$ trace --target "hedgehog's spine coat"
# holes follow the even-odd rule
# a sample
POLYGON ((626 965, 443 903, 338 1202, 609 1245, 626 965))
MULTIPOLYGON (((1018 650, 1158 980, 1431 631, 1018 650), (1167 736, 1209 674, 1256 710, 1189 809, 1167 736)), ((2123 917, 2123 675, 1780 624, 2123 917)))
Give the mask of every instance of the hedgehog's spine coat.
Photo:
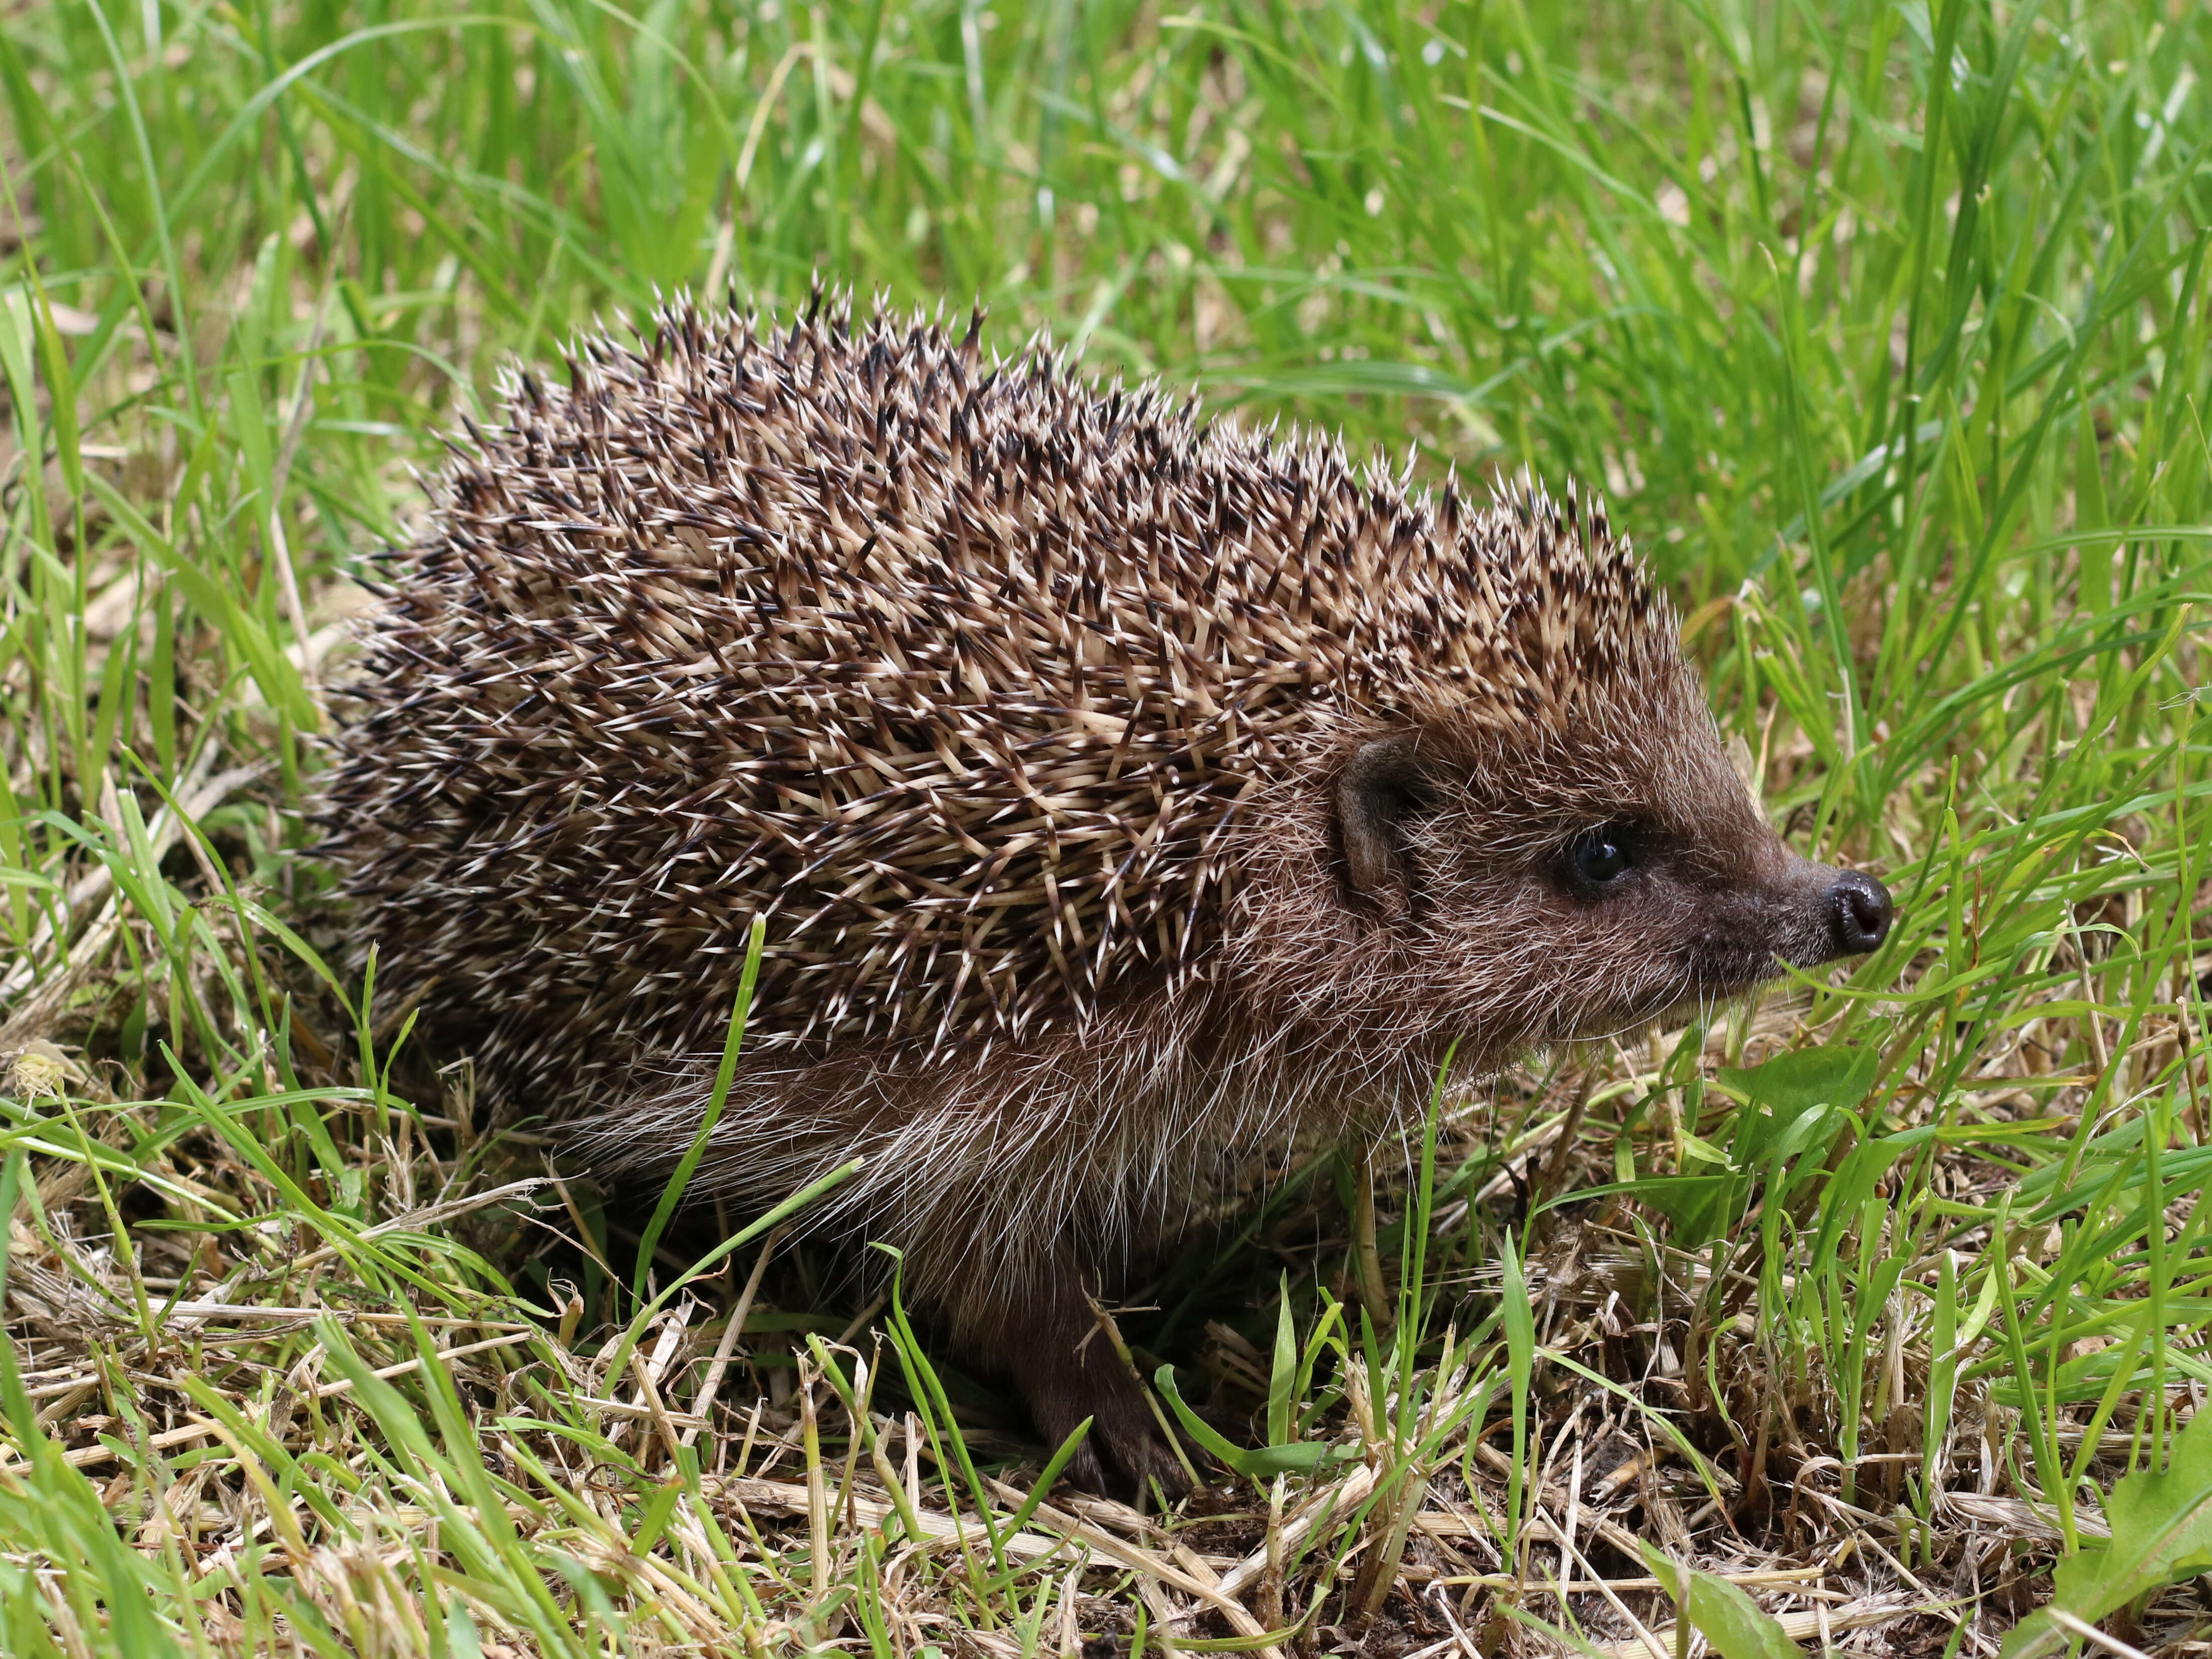
POLYGON ((495 1079, 542 1106, 595 1089, 635 1058, 713 1048, 752 916, 768 917, 769 947, 748 1042, 752 1052, 827 1053, 867 1042, 944 1054, 1081 1030, 1118 997, 1182 994, 1218 970, 1239 814, 1273 781, 1328 750, 1349 720, 1388 720, 1455 703, 1516 738, 1572 720, 1580 699, 1673 651, 1668 611, 1596 510, 1523 489, 1491 508, 1410 494, 1382 470, 1355 475, 1335 445, 1201 426, 1158 393, 1085 385, 1041 345, 1008 366, 980 367, 975 338, 878 319, 857 335, 834 303, 779 333, 678 306, 658 315, 639 353, 598 336, 574 349, 568 391, 513 378, 504 421, 456 450, 428 531, 403 561, 356 685, 365 711, 343 734, 325 816, 348 889, 403 983, 436 979, 489 1028, 479 1057, 495 1079))

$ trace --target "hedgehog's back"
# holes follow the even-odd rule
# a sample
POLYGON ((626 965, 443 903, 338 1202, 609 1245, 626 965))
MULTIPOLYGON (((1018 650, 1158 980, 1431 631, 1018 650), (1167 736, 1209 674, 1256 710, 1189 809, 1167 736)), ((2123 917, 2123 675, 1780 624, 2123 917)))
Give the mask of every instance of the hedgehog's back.
POLYGON ((595 342, 568 393, 519 382, 507 423, 454 463, 428 534, 397 565, 389 604, 371 635, 325 807, 331 846, 392 982, 440 981, 439 1006, 472 1010, 485 1059, 513 1085, 586 1087, 604 1063, 716 1045, 752 916, 766 915, 769 946, 749 1042, 777 1047, 888 1037, 921 1044, 1039 1033, 1119 995, 1200 973, 1224 891, 1226 836, 1246 784, 1307 722, 1316 673, 1297 629, 1243 589, 1257 573, 1232 555, 1271 496, 1316 494, 1311 477, 1249 470, 1258 450, 1215 443, 1151 395, 1097 394, 1040 359, 983 376, 971 345, 922 327, 853 337, 832 319, 763 341, 682 311, 664 319, 656 349, 640 358, 595 342))
MULTIPOLYGON (((438 1007, 467 1012, 482 1061, 535 1105, 576 1096, 648 1056, 718 1048, 752 917, 767 916, 768 951, 747 1043, 792 1050, 874 1041, 934 1050, 1079 1026, 1120 998, 1172 994, 1211 969, 1230 898, 1239 817, 1330 738, 1346 710, 1484 690, 1512 720, 1551 695, 1518 644, 1572 618, 1543 582, 1620 582, 1628 567, 1484 538, 1450 492, 1432 507, 1385 479, 1355 480, 1338 452, 1198 426, 1158 396, 1083 386, 1042 353, 985 373, 969 338, 878 320, 860 335, 820 307, 782 335, 672 309, 644 354, 586 342, 564 392, 519 379, 501 429, 471 434, 369 639, 324 817, 386 986, 438 982, 438 1007)), ((1576 531, 1531 500, 1516 522, 1540 540, 1576 531)))

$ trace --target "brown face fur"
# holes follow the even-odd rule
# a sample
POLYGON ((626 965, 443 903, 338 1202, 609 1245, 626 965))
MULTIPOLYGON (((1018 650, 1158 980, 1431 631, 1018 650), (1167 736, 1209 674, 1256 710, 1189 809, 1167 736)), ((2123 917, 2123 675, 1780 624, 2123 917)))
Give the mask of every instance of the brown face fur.
POLYGON ((1312 768, 1249 843, 1255 872, 1234 955, 1261 1010, 1361 1034, 1360 1048, 1431 1054, 1455 1039, 1462 1062, 1488 1070, 1531 1045, 1620 1033, 1673 1013, 1708 1010, 1793 966, 1811 967, 1856 948, 1836 922, 1839 872, 1793 854, 1763 819, 1730 763, 1692 672, 1678 659, 1625 683, 1595 686, 1560 719, 1515 730, 1457 708, 1351 733, 1312 768))

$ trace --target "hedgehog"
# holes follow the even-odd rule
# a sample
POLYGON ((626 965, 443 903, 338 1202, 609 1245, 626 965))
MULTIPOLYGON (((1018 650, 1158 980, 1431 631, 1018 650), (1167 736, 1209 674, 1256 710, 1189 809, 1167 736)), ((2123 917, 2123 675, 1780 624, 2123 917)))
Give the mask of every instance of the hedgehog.
POLYGON ((509 370, 500 424, 459 434, 420 535, 384 558, 319 808, 326 847, 384 988, 412 999, 506 1108, 546 1118, 569 1165, 613 1183, 662 1182, 699 1136, 754 923, 765 937, 738 1069, 689 1191, 758 1210, 858 1158, 807 1224, 898 1261, 903 1293, 980 1364, 1009 1377, 1050 1443, 1091 1419, 1071 1472, 1094 1490, 1182 1484, 1139 1379, 1096 1334, 1097 1312, 1195 1225, 1211 1180, 1257 1148, 1321 1140, 1370 1147, 1421 1122, 1441 1073, 1480 1079, 1529 1050, 1715 1007, 1780 973, 1875 949, 1893 917, 1881 883, 1789 851, 1732 765, 1665 595, 1595 498, 1518 479, 1482 498, 1347 459, 1340 442, 1202 420, 1195 403, 1090 377, 1045 339, 1001 362, 938 314, 869 318, 821 290, 783 322, 676 301, 631 333, 584 337, 568 353, 567 388, 509 370))

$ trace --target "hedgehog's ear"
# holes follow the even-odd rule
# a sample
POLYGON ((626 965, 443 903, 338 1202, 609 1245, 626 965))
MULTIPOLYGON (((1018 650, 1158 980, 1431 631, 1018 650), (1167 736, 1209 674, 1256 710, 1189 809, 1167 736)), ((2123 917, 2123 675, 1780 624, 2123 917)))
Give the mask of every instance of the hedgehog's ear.
POLYGON ((1411 876, 1402 830, 1407 819, 1429 804, 1429 790, 1409 743, 1397 737, 1370 740, 1354 751, 1338 780, 1335 793, 1337 825, 1351 890, 1395 913, 1410 898, 1411 876))

